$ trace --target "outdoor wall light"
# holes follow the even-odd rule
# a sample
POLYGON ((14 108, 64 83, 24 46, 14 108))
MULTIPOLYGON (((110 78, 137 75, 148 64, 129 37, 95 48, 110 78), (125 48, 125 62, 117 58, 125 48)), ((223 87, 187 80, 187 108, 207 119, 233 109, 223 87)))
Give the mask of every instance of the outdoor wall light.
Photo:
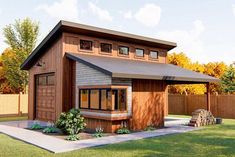
POLYGON ((46 63, 41 60, 39 60, 36 64, 36 66, 41 67, 45 65, 45 64, 46 63))

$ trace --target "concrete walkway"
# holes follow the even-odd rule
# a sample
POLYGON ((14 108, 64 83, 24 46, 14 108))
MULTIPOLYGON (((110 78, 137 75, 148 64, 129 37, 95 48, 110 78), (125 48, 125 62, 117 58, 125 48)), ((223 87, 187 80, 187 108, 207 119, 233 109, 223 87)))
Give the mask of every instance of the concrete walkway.
MULTIPOLYGON (((42 134, 41 133, 25 129, 4 124, 0 123, 0 132, 1 132, 15 138, 34 145, 52 152, 57 153, 65 152, 85 148, 98 146, 117 143, 122 142, 133 140, 135 140, 160 136, 172 134, 182 133, 190 131, 196 130, 199 128, 190 127, 177 124, 168 125, 167 128, 159 129, 154 131, 150 131, 140 132, 129 134, 123 135, 109 136, 100 138, 77 141, 72 142, 42 134)), ((182 124, 183 121, 180 120, 182 124)), ((167 126, 167 121, 166 124, 167 126)))

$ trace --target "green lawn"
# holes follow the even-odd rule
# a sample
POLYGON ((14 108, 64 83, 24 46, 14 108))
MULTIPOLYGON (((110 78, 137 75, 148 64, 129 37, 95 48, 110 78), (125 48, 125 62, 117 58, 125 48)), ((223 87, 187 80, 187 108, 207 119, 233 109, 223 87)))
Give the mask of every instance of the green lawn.
POLYGON ((0 133, 0 156, 11 156, 18 157, 16 156, 27 157, 44 157, 57 156, 62 157, 66 156, 93 157, 119 157, 136 156, 140 157, 153 156, 172 156, 176 157, 201 156, 221 156, 235 156, 235 120, 225 120, 224 123, 225 124, 206 127, 202 130, 190 132, 182 134, 164 136, 157 138, 153 138, 135 141, 126 142, 122 143, 93 148, 85 149, 80 150, 66 153, 58 154, 53 154, 46 151, 42 149, 36 147, 14 139, 0 133))
POLYGON ((19 116, 21 117, 17 116, 19 117, 2 117, 0 118, 0 122, 9 121, 14 121, 23 120, 27 120, 27 116, 19 116))

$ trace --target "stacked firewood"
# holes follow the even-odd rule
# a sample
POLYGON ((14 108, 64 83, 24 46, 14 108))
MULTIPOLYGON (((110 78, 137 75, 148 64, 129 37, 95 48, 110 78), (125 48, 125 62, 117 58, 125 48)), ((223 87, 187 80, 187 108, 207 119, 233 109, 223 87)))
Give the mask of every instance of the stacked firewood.
POLYGON ((188 125, 190 126, 197 127, 208 125, 212 125, 215 124, 215 119, 211 112, 203 109, 199 109, 197 110, 192 113, 192 117, 188 125))

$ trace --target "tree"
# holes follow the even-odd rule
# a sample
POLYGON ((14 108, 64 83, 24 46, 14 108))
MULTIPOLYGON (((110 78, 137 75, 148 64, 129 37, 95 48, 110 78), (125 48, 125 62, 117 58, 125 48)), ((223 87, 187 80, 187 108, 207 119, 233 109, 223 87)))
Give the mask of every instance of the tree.
POLYGON ((10 84, 11 87, 14 88, 20 89, 20 91, 25 91, 26 87, 28 83, 28 73, 29 72, 20 70, 20 66, 23 62, 25 60, 35 47, 39 31, 39 26, 38 22, 33 22, 31 19, 27 18, 23 20, 16 20, 14 24, 7 25, 3 30, 3 33, 5 37, 5 41, 10 47, 13 53, 10 57, 3 57, 3 70, 5 71, 5 75, 10 84))
POLYGON ((3 60, 5 55, 9 55, 13 52, 9 50, 11 49, 6 49, 2 54, 1 56, 0 54, 0 93, 6 94, 11 93, 17 93, 17 89, 14 89, 11 87, 9 82, 5 76, 5 72, 3 66, 3 60))
MULTIPOLYGON (((222 76, 228 68, 228 66, 223 62, 209 62, 209 63, 204 65, 205 69, 204 67, 204 74, 206 74, 213 77, 219 78, 223 77, 222 76)), ((221 85, 218 83, 211 83, 210 86, 210 92, 213 93, 222 93, 221 85)))
MULTIPOLYGON (((173 64, 181 67, 187 69, 202 73, 204 72, 204 68, 203 65, 199 64, 198 62, 194 63, 192 63, 191 59, 187 57, 184 53, 180 52, 182 53, 173 53, 168 55, 168 60, 170 64, 173 64)), ((193 84, 189 85, 173 85, 169 86, 169 91, 170 93, 174 93, 185 94, 185 93, 190 94, 203 94, 206 92, 206 88, 205 85, 201 84, 193 84)))
POLYGON ((229 67, 222 76, 221 79, 221 84, 222 90, 226 93, 234 93, 235 91, 235 69, 231 64, 229 67))

